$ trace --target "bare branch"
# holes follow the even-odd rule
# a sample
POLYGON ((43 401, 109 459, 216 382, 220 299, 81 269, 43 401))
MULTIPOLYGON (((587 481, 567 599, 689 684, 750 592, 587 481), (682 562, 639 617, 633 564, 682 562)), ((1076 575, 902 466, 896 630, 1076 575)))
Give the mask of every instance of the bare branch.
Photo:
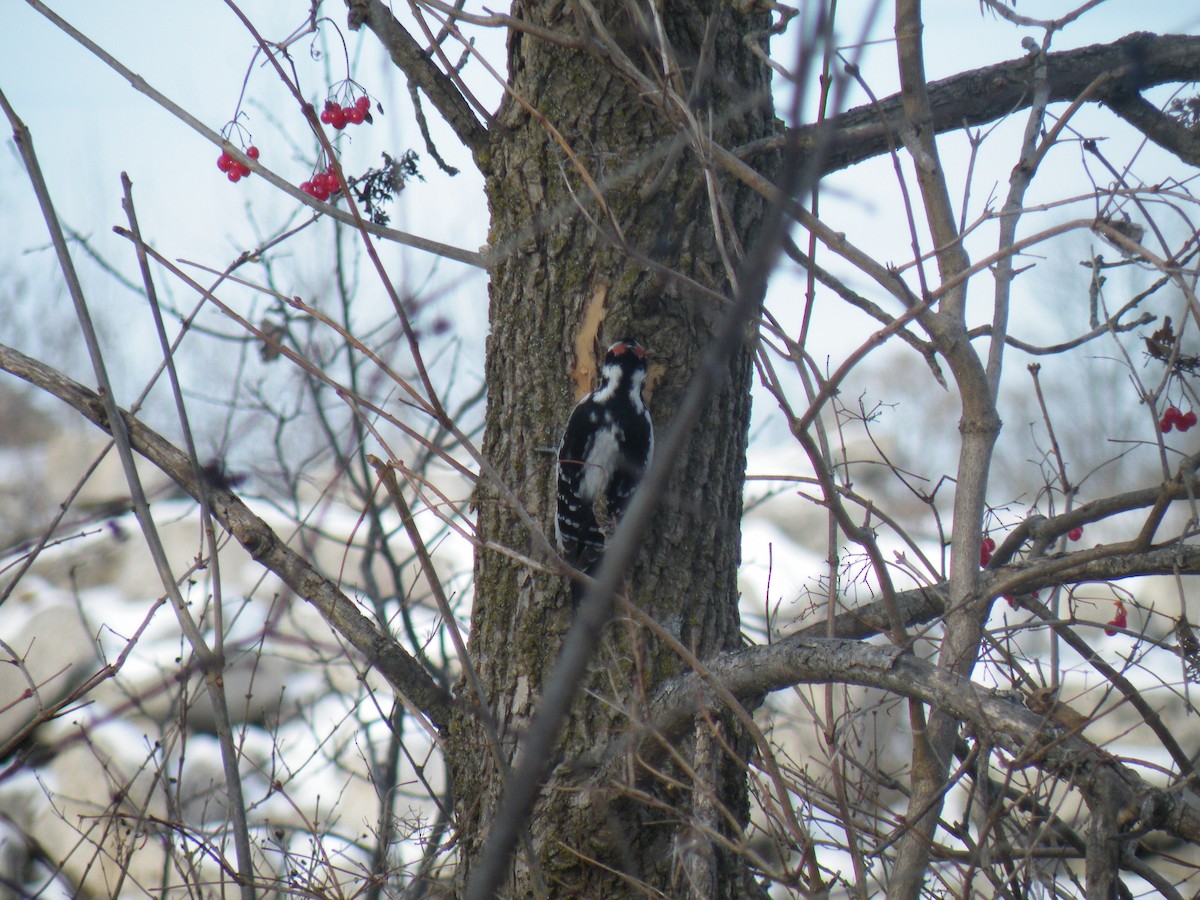
MULTIPOLYGON (((1138 91, 1161 84, 1200 81, 1200 37, 1188 35, 1160 35, 1136 32, 1110 44, 1100 44, 1046 54, 1048 103, 1073 101, 1098 76, 1115 70, 1123 76, 1112 80, 1093 98, 1111 108, 1161 146, 1191 163, 1196 154, 1194 137, 1187 142, 1131 100, 1138 91)), ((1032 104, 1037 60, 1027 56, 929 83, 930 115, 928 122, 916 121, 914 125, 929 125, 938 134, 993 122, 1032 104)), ((897 133, 905 117, 899 93, 879 101, 878 106, 867 104, 847 111, 837 119, 838 130, 822 166, 826 173, 840 170, 889 151, 888 133, 897 133)), ((783 145, 781 136, 739 147, 736 154, 744 159, 783 145)), ((798 129, 802 146, 817 146, 819 125, 813 124, 798 129)))
MULTIPOLYGON (((893 646, 884 647, 837 639, 809 638, 755 647, 723 654, 706 665, 712 678, 741 701, 753 701, 768 693, 801 684, 833 681, 883 689, 937 708, 1010 752, 1019 764, 1034 765, 1071 782, 1085 794, 1090 804, 1115 800, 1125 830, 1136 822, 1143 828, 1160 828, 1189 842, 1200 842, 1200 815, 1179 792, 1157 788, 1082 737, 1066 734, 1008 696, 995 694, 956 674, 893 646)), ((605 756, 608 762, 593 776, 597 781, 611 776, 608 766, 628 751, 630 742, 680 734, 692 725, 699 709, 720 707, 719 692, 696 672, 673 678, 655 696, 646 725, 618 741, 605 756)))
POLYGON ((1155 143, 1173 153, 1184 162, 1194 166, 1200 166, 1200 133, 1183 125, 1179 120, 1165 113, 1138 95, 1109 97, 1105 104, 1122 118, 1155 143))
POLYGON ((347 0, 349 28, 356 31, 365 24, 376 36, 388 52, 396 66, 428 97, 460 139, 472 152, 478 162, 490 139, 489 133, 476 117, 463 95, 446 75, 438 69, 412 36, 403 28, 386 4, 378 0, 347 0))

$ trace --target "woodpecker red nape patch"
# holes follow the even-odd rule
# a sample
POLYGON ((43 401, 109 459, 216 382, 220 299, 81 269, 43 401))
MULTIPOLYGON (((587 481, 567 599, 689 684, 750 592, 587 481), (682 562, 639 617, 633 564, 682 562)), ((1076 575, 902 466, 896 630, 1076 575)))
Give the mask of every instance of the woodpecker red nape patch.
POLYGON ((630 339, 625 339, 615 343, 609 348, 608 353, 617 356, 621 356, 628 352, 632 352, 637 358, 645 358, 645 351, 637 342, 630 339))

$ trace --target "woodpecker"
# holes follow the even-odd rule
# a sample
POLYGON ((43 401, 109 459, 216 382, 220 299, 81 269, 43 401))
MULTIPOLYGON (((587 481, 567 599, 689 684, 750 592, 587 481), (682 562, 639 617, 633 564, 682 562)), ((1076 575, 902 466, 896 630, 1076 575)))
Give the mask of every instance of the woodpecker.
POLYGON ((566 559, 582 571, 593 572, 604 550, 606 528, 615 526, 649 464, 653 450, 653 425, 642 394, 647 372, 645 350, 636 340, 622 339, 608 347, 596 389, 577 404, 570 417, 558 450, 556 540, 566 559))

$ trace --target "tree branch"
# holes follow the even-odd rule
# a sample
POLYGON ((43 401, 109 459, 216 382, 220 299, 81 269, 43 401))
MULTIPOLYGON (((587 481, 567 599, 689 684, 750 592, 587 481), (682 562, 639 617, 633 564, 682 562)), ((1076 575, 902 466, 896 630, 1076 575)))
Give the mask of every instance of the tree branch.
MULTIPOLYGON (((940 297, 936 309, 923 322, 939 352, 945 356, 961 399, 960 441, 953 499, 951 565, 947 589, 948 603, 938 655, 939 671, 969 679, 977 660, 989 604, 975 602, 979 580, 978 557, 991 461, 1001 424, 983 363, 965 338, 966 281, 960 281, 940 297)), ((895 36, 903 116, 899 132, 914 168, 942 287, 954 284, 970 267, 970 260, 961 241, 934 130, 919 124, 933 117, 931 95, 923 60, 923 28, 921 0, 897 0, 895 7, 895 36)), ((940 705, 931 705, 928 717, 920 703, 908 703, 912 743, 909 796, 905 815, 909 826, 900 841, 889 884, 889 896, 901 900, 918 900, 926 877, 934 835, 938 829, 958 722, 940 705)), ((920 260, 919 236, 906 190, 905 200, 913 251, 920 260)), ((931 283, 919 261, 916 269, 923 297, 929 296, 931 283)))
POLYGON ((438 69, 416 41, 402 26, 382 0, 347 0, 349 29, 358 30, 365 24, 376 36, 387 51, 395 64, 411 82, 427 96, 458 137, 472 152, 477 164, 489 140, 489 133, 476 117, 464 96, 444 73, 438 69))
MULTIPOLYGON (((453 697, 433 681, 417 661, 387 635, 378 630, 336 586, 317 571, 311 564, 279 539, 269 525, 251 511, 239 497, 217 484, 206 484, 205 489, 212 513, 259 564, 278 575, 290 588, 320 611, 324 618, 382 674, 388 682, 439 730, 444 730, 449 721, 453 697)), ((49 367, 5 345, 0 345, 0 368, 59 398, 103 430, 111 433, 101 396, 49 367)), ((130 414, 122 411, 132 447, 176 482, 187 494, 198 498, 200 491, 190 461, 179 449, 130 414)))
MULTIPOLYGON (((742 702, 753 701, 766 694, 801 684, 832 682, 879 688, 938 708, 953 719, 964 721, 979 735, 1013 755, 1015 765, 1034 765, 1070 782, 1081 790, 1090 805, 1114 803, 1123 832, 1158 828, 1192 843, 1200 843, 1200 810, 1193 809, 1178 790, 1156 788, 1083 737, 1068 734, 1006 695, 993 693, 956 674, 894 646, 879 646, 831 638, 794 639, 720 654, 706 664, 711 677, 742 702)), ((692 725, 699 709, 721 707, 717 688, 695 672, 669 680, 652 701, 646 722, 611 745, 591 779, 609 784, 630 757, 651 740, 680 736, 692 725)))
POLYGON ((1183 125, 1180 121, 1165 113, 1138 95, 1123 97, 1110 97, 1105 103, 1115 113, 1159 146, 1173 153, 1181 160, 1193 166, 1200 166, 1200 133, 1183 125))
MULTIPOLYGON (((994 578, 981 582, 978 589, 982 595, 1025 594, 1060 585, 1112 581, 1155 575, 1200 575, 1200 546, 1174 544, 1143 552, 1094 556, 1094 550, 1039 558, 1032 562, 996 569, 994 578)), ((907 590, 895 594, 896 607, 906 627, 914 627, 934 620, 946 611, 947 584, 942 582, 935 585, 907 590)), ((833 636, 846 639, 863 639, 886 632, 892 627, 886 606, 881 600, 839 614, 833 624, 833 636)), ((828 634, 829 624, 824 619, 781 639, 782 643, 828 634)))
MULTIPOLYGON (((1149 112, 1136 93, 1158 84, 1200 81, 1200 36, 1135 33, 1113 42, 1046 54, 1048 103, 1073 101, 1097 77, 1110 71, 1116 75, 1096 92, 1094 99, 1105 104, 1154 142, 1195 166, 1200 155, 1199 139, 1192 134, 1185 140, 1178 127, 1173 129, 1149 112)), ((913 122, 917 125, 931 125, 937 135, 995 121, 1032 104, 1037 60, 1029 55, 932 82, 928 88, 931 111, 928 122, 913 122)), ((897 94, 875 103, 852 108, 837 119, 837 132, 821 165, 825 173, 838 171, 889 151, 888 133, 896 133, 905 119, 901 96, 897 94)), ((744 158, 781 147, 785 138, 778 136, 739 147, 737 156, 744 158)), ((800 127, 798 136, 802 147, 815 147, 820 140, 820 123, 800 127)))

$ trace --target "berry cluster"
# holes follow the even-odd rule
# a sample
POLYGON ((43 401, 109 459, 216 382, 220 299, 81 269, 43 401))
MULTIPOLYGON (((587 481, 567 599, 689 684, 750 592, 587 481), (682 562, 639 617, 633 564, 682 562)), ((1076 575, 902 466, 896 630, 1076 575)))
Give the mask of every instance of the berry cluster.
POLYGON ((337 130, 342 130, 349 124, 372 123, 370 111, 371 102, 369 96, 363 95, 357 98, 352 106, 344 106, 332 99, 327 100, 319 118, 322 123, 330 125, 337 130))
MULTIPOLYGON (((249 177, 251 173, 250 168, 233 158, 227 151, 223 151, 217 159, 217 168, 221 171, 226 173, 229 181, 236 183, 243 177, 249 177)), ((252 145, 245 150, 247 157, 257 160, 260 152, 256 146, 252 145)))
POLYGON ((1121 600, 1117 600, 1116 605, 1116 610, 1113 619, 1106 623, 1105 632, 1106 636, 1113 636, 1117 633, 1117 629, 1125 629, 1127 626, 1127 612, 1126 608, 1121 600))
POLYGON ((340 187, 334 166, 330 165, 325 172, 316 172, 311 179, 300 184, 299 189, 305 193, 323 202, 329 199, 331 195, 338 193, 340 187))
POLYGON ((1186 413, 1182 413, 1176 406, 1169 406, 1165 411, 1159 423, 1162 431, 1167 434, 1174 428, 1181 432, 1185 432, 1198 423, 1198 419, 1195 411, 1190 410, 1186 413))

